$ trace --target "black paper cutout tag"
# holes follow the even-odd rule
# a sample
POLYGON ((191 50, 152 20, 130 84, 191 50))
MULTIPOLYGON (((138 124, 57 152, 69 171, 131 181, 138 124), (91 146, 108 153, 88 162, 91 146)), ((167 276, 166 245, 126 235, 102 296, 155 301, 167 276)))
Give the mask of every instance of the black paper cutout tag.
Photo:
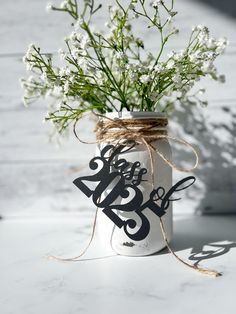
POLYGON ((129 152, 135 147, 136 141, 127 141, 118 146, 110 144, 105 146, 101 151, 101 156, 97 156, 90 160, 89 165, 90 169, 97 172, 93 175, 85 176, 77 178, 73 182, 88 198, 92 197, 92 201, 98 208, 102 208, 103 213, 109 217, 117 227, 122 228, 128 237, 135 241, 139 241, 145 239, 150 230, 150 223, 146 216, 143 214, 143 210, 148 208, 159 217, 165 215, 170 203, 174 201, 180 200, 180 198, 172 198, 173 194, 186 189, 192 185, 196 180, 194 176, 189 176, 179 181, 166 192, 164 188, 160 186, 155 189, 150 193, 149 201, 143 202, 143 195, 139 187, 142 181, 146 181, 142 178, 147 172, 147 168, 141 168, 141 163, 137 161, 133 163, 127 161, 126 159, 122 158, 122 154, 129 152), (129 229, 133 230, 136 226, 135 214, 133 219, 122 220, 115 212, 116 210, 126 212, 134 212, 141 220, 141 227, 134 233, 130 233, 129 229), (124 199, 130 197, 131 191, 134 196, 128 203, 122 204, 115 204, 115 201, 120 197, 124 199), (98 182, 96 188, 92 191, 85 182, 98 182), (160 205, 156 204, 158 200, 160 205))

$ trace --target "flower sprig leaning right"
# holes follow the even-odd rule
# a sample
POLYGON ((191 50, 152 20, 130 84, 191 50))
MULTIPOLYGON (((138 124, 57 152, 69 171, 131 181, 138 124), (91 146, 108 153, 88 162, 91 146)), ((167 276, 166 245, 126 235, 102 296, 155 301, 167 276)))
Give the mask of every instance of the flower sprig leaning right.
POLYGON ((25 91, 24 100, 27 104, 43 96, 55 100, 51 104, 45 119, 53 122, 58 132, 63 133, 69 125, 82 117, 85 112, 94 111, 102 114, 113 111, 153 111, 170 113, 178 103, 184 106, 196 104, 207 105, 200 97, 201 89, 193 92, 193 87, 203 77, 208 77, 216 81, 225 82, 225 75, 219 75, 214 64, 215 59, 224 52, 227 42, 225 38, 215 39, 210 36, 208 28, 200 25, 193 28, 186 46, 184 49, 166 54, 165 49, 172 36, 176 36, 180 32, 173 25, 173 18, 177 13, 174 9, 174 0, 168 1, 161 1, 131 0, 125 5, 116 0, 116 6, 109 6, 109 19, 106 24, 106 31, 94 30, 91 24, 94 16, 101 8, 101 4, 95 5, 94 0, 66 0, 58 7, 49 4, 47 9, 69 13, 73 20, 73 31, 65 40, 65 47, 59 50, 61 64, 53 63, 52 55, 42 53, 40 48, 35 45, 31 45, 23 60, 31 74, 28 79, 21 79, 25 91), (156 29, 158 35, 153 35, 156 42, 156 51, 148 51, 145 47, 145 41, 135 35, 134 27, 138 20, 149 29, 156 29))

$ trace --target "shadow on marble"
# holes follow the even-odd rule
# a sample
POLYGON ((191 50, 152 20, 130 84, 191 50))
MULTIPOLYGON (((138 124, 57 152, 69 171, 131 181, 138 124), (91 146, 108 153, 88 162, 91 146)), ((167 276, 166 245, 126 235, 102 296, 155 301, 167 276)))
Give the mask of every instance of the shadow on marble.
MULTIPOLYGON (((171 124, 171 132, 181 138, 187 139, 189 143, 193 144, 197 148, 200 158, 200 162, 198 167, 194 173, 197 179, 191 190, 186 192, 185 198, 192 200, 194 202, 196 211, 206 214, 223 214, 232 213, 236 214, 236 144, 236 112, 234 103, 210 108, 207 117, 201 108, 192 105, 186 106, 184 110, 181 107, 177 109, 173 116, 173 120, 171 124)), ((192 157, 182 146, 172 143, 173 151, 173 159, 178 160, 182 167, 192 163, 192 157)))
MULTIPOLYGON (((227 216, 194 216, 188 219, 178 220, 174 222, 174 236, 171 245, 176 252, 188 249, 191 249, 189 260, 193 261, 195 265, 197 265, 204 260, 215 258, 228 253, 231 249, 236 249, 236 217, 232 215, 227 216)), ((164 254, 168 253, 167 249, 158 254, 164 254)))

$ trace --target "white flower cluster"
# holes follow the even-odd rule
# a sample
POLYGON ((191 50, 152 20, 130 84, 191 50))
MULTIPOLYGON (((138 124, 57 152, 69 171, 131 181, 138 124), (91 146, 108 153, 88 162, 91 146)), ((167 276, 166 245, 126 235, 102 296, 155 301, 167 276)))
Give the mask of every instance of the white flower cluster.
MULTIPOLYGON (((72 15, 76 13, 70 11, 75 0, 65 0, 61 4, 57 10, 69 12, 75 19, 73 32, 65 40, 66 48, 57 50, 61 64, 54 67, 50 56, 41 53, 39 48, 31 44, 24 58, 27 69, 34 72, 34 76, 22 81, 25 92, 25 100, 29 102, 41 96, 48 96, 56 98, 59 104, 55 112, 51 112, 47 119, 51 119, 57 124, 61 124, 65 128, 69 122, 68 121, 77 119, 77 115, 93 109, 101 113, 113 110, 131 110, 152 111, 156 110, 167 112, 171 111, 177 102, 184 104, 190 103, 205 106, 206 102, 200 99, 200 94, 205 91, 203 88, 193 94, 192 89, 201 78, 206 76, 221 82, 225 81, 224 75, 218 74, 215 64, 215 59, 224 52, 228 42, 225 38, 216 39, 210 36, 208 28, 202 25, 194 26, 187 47, 179 51, 172 51, 163 59, 163 52, 166 44, 171 36, 178 34, 178 30, 170 23, 177 12, 173 11, 173 5, 168 9, 165 3, 161 0, 150 1, 152 13, 149 17, 145 6, 145 0, 130 0, 127 9, 121 6, 109 6, 110 19, 106 24, 107 33, 101 32, 92 28, 90 24, 91 15, 87 20, 83 15, 72 15), (134 33, 132 26, 134 17, 146 18, 151 27, 155 27, 162 35, 160 50, 153 54, 145 50, 144 41, 134 33), (164 10, 167 14, 167 18, 162 25, 157 16, 164 10), (69 102, 80 103, 78 110, 70 107, 69 102)), ((57 9, 49 3, 47 9, 57 9)), ((93 5, 92 1, 86 0, 85 4, 93 5)))
MULTIPOLYGON (((60 3, 59 8, 60 9, 65 9, 63 10, 68 9, 69 9, 70 3, 69 4, 70 0, 64 0, 60 3)), ((48 12, 52 10, 54 9, 52 8, 55 8, 53 4, 50 2, 46 5, 46 11, 48 11, 48 12)))
POLYGON ((60 4, 60 8, 63 9, 67 9, 69 5, 69 0, 65 0, 60 4))
POLYGON ((46 6, 46 11, 49 12, 53 9, 53 7, 52 3, 48 3, 46 6))
POLYGON ((152 7, 156 9, 162 4, 162 0, 156 0, 151 3, 152 7))
POLYGON ((27 70, 31 71, 33 66, 30 61, 34 52, 34 45, 32 44, 30 44, 26 53, 24 57, 23 56, 23 61, 26 65, 27 70))

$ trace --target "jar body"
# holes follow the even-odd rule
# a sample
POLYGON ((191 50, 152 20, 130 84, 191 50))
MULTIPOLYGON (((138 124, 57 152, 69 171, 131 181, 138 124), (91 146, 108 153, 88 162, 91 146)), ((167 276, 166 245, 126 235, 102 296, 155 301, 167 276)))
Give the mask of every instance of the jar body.
MULTIPOLYGON (((132 240, 125 232, 123 228, 117 227, 99 208, 97 220, 97 235, 101 244, 107 248, 111 247, 117 254, 131 256, 143 256, 152 254, 163 249, 166 245, 160 226, 160 220, 158 216, 147 207, 141 212, 148 220, 150 227, 149 233, 144 239, 137 241, 132 240)), ((149 152, 145 144, 137 144, 135 147, 121 155, 123 160, 124 159, 131 164, 140 161, 140 168, 146 168, 147 172, 138 186, 143 196, 143 204, 149 200, 151 192, 159 187, 163 187, 166 193, 172 186, 172 168, 156 153, 152 151, 153 169, 153 176, 152 173, 152 164, 149 152)), ((160 118, 159 114, 151 112, 125 112, 123 113, 115 113, 107 114, 108 118, 133 119, 139 119, 160 118)), ((166 212, 162 217, 163 222, 167 239, 171 241, 173 230, 173 226, 172 202, 169 202, 169 206, 166 210, 166 212)), ((162 153, 168 160, 171 160, 171 149, 167 139, 159 139, 152 142, 152 146, 162 153)), ((136 229, 129 231, 133 232, 140 227, 141 221, 134 211, 114 211, 122 220, 135 219, 137 224, 136 229)), ((135 196, 131 195, 124 200, 120 197, 115 201, 119 203, 122 204, 129 202, 135 196)), ((100 155, 101 151, 108 143, 98 143, 96 150, 96 155, 100 155)), ((156 203, 160 206, 161 199, 156 203)), ((109 194, 109 191, 104 192, 109 194)))

